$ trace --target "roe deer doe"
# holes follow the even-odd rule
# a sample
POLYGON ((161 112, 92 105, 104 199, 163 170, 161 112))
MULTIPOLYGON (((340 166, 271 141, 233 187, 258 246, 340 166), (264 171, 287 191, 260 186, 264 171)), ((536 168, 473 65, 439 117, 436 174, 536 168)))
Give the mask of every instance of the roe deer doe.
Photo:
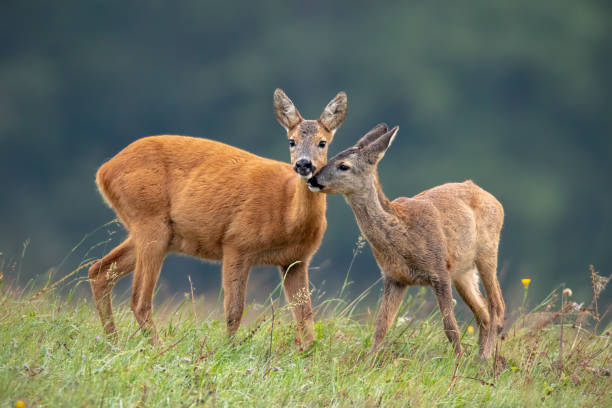
POLYGON ((491 356, 495 336, 502 327, 505 305, 496 275, 498 247, 504 214, 502 206, 492 195, 470 181, 444 184, 425 191, 411 198, 401 197, 389 202, 383 192, 377 176, 377 165, 398 131, 398 126, 387 132, 386 124, 380 124, 363 137, 357 144, 333 157, 308 183, 312 191, 343 195, 353 211, 360 229, 370 245, 384 278, 383 298, 376 320, 372 351, 376 351, 397 313, 407 285, 432 285, 442 315, 445 333, 457 352, 460 353, 459 333, 453 310, 451 282, 472 311, 479 325, 480 356, 485 359, 491 356), (483 297, 478 286, 478 275, 482 278, 488 302, 483 297))
POLYGON ((250 268, 255 265, 277 265, 283 275, 284 293, 292 308, 302 346, 308 347, 313 341, 314 325, 308 286, 308 264, 321 242, 326 226, 326 201, 324 196, 310 192, 304 179, 327 162, 327 146, 346 116, 346 93, 340 92, 328 104, 318 120, 304 120, 292 102, 281 89, 274 92, 274 112, 279 122, 288 132, 292 165, 264 158, 225 144, 207 139, 168 135, 148 137, 135 141, 99 168, 96 180, 102 195, 128 231, 128 238, 90 268, 89 275, 92 290, 105 332, 111 335, 116 333, 112 315, 112 288, 118 279, 134 270, 131 307, 141 328, 152 333, 152 343, 157 341, 156 329, 152 321, 152 297, 166 253, 175 252, 215 261, 222 261, 222 284, 224 292, 224 307, 228 333, 232 336, 239 327, 244 308, 246 287, 250 268), (287 268, 296 261, 300 261, 287 272, 287 268))

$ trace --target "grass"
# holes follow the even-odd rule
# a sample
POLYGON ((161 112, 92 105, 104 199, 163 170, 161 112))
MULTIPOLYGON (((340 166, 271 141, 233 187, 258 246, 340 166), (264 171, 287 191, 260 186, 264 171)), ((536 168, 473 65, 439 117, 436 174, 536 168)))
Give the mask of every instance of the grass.
POLYGON ((397 323, 389 333, 379 354, 374 358, 368 354, 373 327, 373 313, 358 314, 343 301, 320 302, 316 325, 317 343, 308 351, 299 351, 294 339, 294 328, 285 305, 281 308, 276 293, 249 323, 243 324, 234 341, 225 337, 225 324, 209 316, 201 316, 198 300, 187 298, 179 305, 167 303, 158 308, 156 319, 160 332, 161 345, 151 347, 146 336, 139 331, 128 305, 121 301, 114 310, 120 337, 114 345, 104 339, 99 319, 89 297, 67 299, 50 289, 33 299, 34 292, 0 287, 0 406, 15 406, 16 401, 23 401, 26 406, 132 407, 257 406, 379 406, 450 407, 496 406, 612 406, 609 371, 612 360, 609 328, 593 330, 597 321, 591 308, 579 308, 566 297, 549 296, 535 311, 514 315, 515 323, 498 343, 498 364, 494 371, 492 361, 483 364, 478 358, 477 329, 472 335, 464 325, 462 343, 466 351, 459 359, 454 356, 442 330, 439 314, 435 311, 416 319, 428 302, 422 294, 406 299, 397 323))

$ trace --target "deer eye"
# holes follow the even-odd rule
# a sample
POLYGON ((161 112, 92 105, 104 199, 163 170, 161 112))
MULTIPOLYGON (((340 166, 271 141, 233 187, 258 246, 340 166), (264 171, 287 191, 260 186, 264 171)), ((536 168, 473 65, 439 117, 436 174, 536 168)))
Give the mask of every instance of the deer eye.
POLYGON ((294 147, 295 145, 295 140, 291 139, 289 139, 289 143, 290 147, 294 147))
POLYGON ((320 148, 324 148, 326 145, 326 141, 320 141, 318 145, 320 148))
POLYGON ((340 164, 337 168, 342 171, 346 171, 350 169, 350 167, 344 164, 340 164))

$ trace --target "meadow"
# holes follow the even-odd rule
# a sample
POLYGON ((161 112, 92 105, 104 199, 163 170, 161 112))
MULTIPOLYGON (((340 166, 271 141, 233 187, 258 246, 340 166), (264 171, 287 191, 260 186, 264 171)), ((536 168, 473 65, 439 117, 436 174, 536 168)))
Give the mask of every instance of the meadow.
MULTIPOLYGON (((591 269, 594 293, 592 299, 573 299, 570 292, 560 287, 528 311, 524 305, 508 311, 507 330, 497 341, 495 357, 484 363, 478 358, 477 333, 471 320, 462 322, 463 354, 456 358, 443 332, 439 312, 425 289, 413 289, 405 299, 397 320, 376 356, 369 354, 376 305, 366 306, 364 299, 377 294, 377 287, 349 299, 343 287, 337 297, 314 297, 316 308, 316 343, 308 350, 300 350, 291 318, 278 286, 264 304, 251 304, 245 321, 234 339, 227 339, 219 305, 206 308, 204 299, 186 292, 180 302, 169 300, 157 306, 155 316, 162 344, 151 346, 147 336, 139 331, 126 295, 114 303, 119 336, 116 342, 106 341, 91 297, 78 291, 88 283, 83 268, 77 269, 68 279, 19 287, 5 282, 0 290, 0 406, 148 407, 299 406, 347 407, 352 406, 419 407, 612 406, 610 326, 602 327, 607 311, 596 303, 599 296, 608 281, 591 269)), ((526 301, 530 281, 523 281, 526 301)))

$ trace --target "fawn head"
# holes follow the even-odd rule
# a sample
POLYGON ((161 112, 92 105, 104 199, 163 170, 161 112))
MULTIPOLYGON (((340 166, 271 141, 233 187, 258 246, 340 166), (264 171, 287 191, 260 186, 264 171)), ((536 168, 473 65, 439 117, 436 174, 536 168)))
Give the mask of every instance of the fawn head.
POLYGON ((310 178, 315 171, 325 165, 327 161, 327 148, 335 133, 346 117, 347 97, 344 92, 339 92, 328 104, 318 120, 304 120, 290 98, 279 88, 274 93, 274 113, 280 124, 286 129, 290 147, 291 163, 297 174, 302 178, 310 178))
POLYGON ((307 181, 310 191, 331 194, 350 194, 358 192, 367 187, 366 183, 371 182, 369 176, 375 173, 377 164, 393 141, 399 129, 398 125, 389 131, 386 124, 381 123, 371 130, 352 147, 341 152, 335 156, 317 173, 307 181))

